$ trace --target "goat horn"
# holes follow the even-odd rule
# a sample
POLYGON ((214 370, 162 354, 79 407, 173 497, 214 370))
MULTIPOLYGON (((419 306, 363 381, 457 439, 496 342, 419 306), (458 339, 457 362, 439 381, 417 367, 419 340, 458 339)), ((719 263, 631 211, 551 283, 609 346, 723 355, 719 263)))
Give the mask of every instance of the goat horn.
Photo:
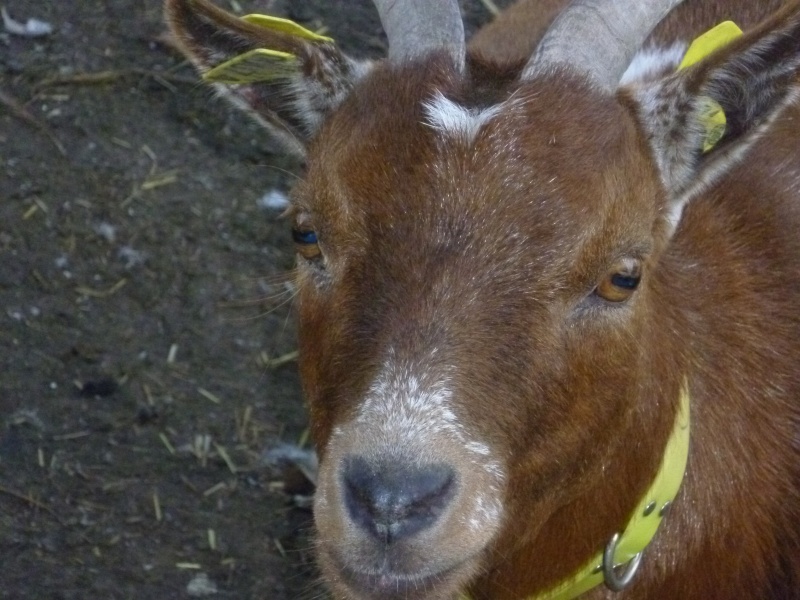
POLYGON ((396 63, 422 56, 432 50, 445 50, 451 55, 459 69, 463 70, 466 50, 464 28, 457 0, 374 0, 384 29, 389 41, 389 60, 396 63))
POLYGON ((528 79, 557 65, 571 66, 585 73, 604 88, 612 91, 616 89, 623 74, 630 64, 633 57, 653 29, 681 0, 576 0, 557 17, 542 39, 523 72, 522 79, 528 79))

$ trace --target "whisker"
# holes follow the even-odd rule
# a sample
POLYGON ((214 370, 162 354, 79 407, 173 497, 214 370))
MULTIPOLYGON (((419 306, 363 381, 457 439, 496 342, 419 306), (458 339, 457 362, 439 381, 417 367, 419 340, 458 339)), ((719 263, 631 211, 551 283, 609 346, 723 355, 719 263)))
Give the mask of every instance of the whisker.
POLYGON ((233 317, 228 320, 228 322, 235 323, 241 323, 253 321, 263 318, 279 310, 286 305, 291 303, 298 293, 296 290, 290 291, 290 297, 282 301, 271 309, 261 312, 251 316, 243 317, 233 317))
POLYGON ((294 301, 297 296, 296 292, 289 300, 290 305, 285 317, 282 329, 281 330, 280 337, 283 337, 286 333, 291 317, 294 313, 293 307, 294 301))
POLYGON ((270 275, 243 275, 236 277, 237 280, 245 282, 262 282, 275 285, 283 283, 290 283, 296 279, 297 269, 293 268, 270 275))
POLYGON ((303 178, 296 173, 278 166, 269 164, 260 164, 255 166, 270 169, 281 173, 295 180, 295 181, 299 181, 303 178))
POLYGON ((258 296, 248 299, 218 301, 217 307, 222 308, 240 308, 253 306, 265 303, 279 299, 281 299, 288 294, 296 294, 296 291, 288 289, 262 296, 258 296))

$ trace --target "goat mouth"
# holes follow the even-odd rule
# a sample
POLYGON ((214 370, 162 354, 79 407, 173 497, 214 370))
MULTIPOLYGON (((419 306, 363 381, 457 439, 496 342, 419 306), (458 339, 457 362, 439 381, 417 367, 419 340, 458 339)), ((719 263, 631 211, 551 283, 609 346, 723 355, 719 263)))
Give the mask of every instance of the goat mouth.
POLYGON ((393 572, 388 569, 380 569, 367 572, 340 565, 339 572, 344 582, 363 599, 371 598, 385 600, 429 597, 427 596, 432 595, 439 597, 443 587, 448 587, 453 584, 453 577, 462 565, 456 565, 436 572, 404 573, 393 572))

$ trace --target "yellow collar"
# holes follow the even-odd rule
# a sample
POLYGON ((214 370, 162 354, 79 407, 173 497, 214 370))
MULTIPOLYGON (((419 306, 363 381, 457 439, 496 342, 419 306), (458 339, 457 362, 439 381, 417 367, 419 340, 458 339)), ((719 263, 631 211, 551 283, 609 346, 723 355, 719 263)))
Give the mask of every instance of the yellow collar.
MULTIPOLYGON (((668 511, 678 492, 684 475, 688 456, 690 432, 690 397, 685 383, 681 389, 679 411, 673 431, 667 443, 661 465, 652 484, 633 511, 623 532, 612 537, 604 551, 599 552, 581 569, 569 579, 546 592, 529 598, 528 600, 570 600, 603 583, 615 591, 620 591, 632 580, 644 550, 654 537, 661 521, 668 511)), ((469 600, 468 596, 462 595, 461 600, 469 600)))

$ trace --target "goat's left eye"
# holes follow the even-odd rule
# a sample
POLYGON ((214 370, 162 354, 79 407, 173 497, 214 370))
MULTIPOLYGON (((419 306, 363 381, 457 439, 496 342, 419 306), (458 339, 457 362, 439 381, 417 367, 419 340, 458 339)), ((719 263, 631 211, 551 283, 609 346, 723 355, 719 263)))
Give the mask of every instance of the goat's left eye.
POLYGON ((599 297, 609 302, 619 303, 628 300, 633 294, 639 285, 641 278, 641 264, 639 260, 633 259, 625 259, 614 265, 613 269, 608 273, 598 285, 595 292, 599 297))
POLYGON ((321 253, 316 232, 310 229, 297 228, 293 228, 292 235, 295 245, 297 251, 301 256, 307 260, 313 260, 320 257, 321 253))

